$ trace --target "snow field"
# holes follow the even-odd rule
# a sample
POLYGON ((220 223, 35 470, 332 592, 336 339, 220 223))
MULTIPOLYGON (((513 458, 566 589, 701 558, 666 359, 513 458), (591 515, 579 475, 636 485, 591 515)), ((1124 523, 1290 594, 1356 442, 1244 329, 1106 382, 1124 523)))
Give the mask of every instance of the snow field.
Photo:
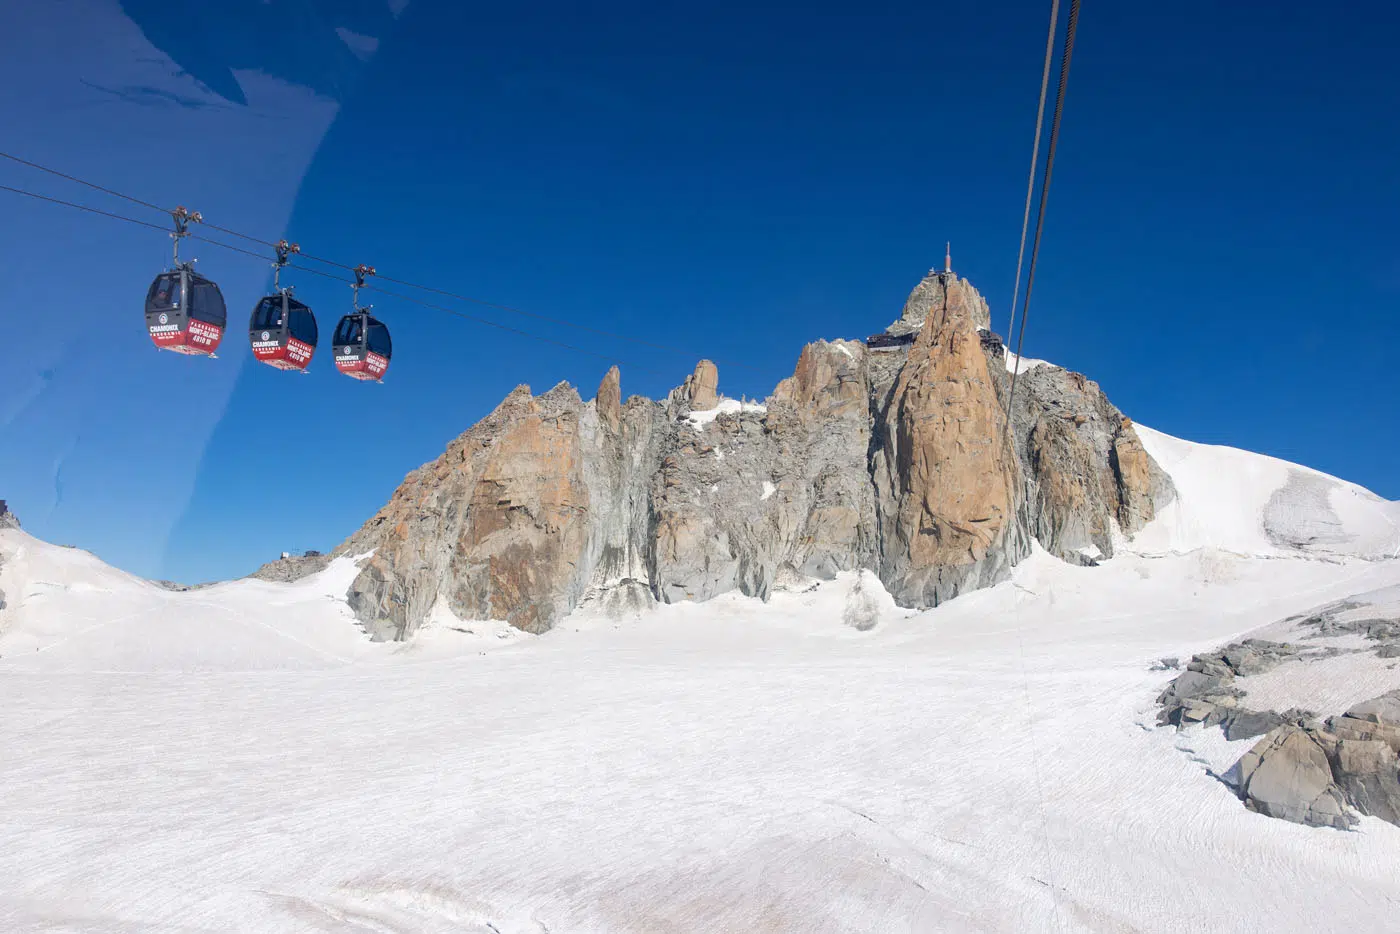
MULTIPOLYGON (((1323 488, 1338 521, 1315 522, 1308 492, 1296 527, 1330 530, 1320 554, 1279 548, 1261 518, 1296 468, 1255 463, 1243 452, 1188 445, 1142 428, 1144 442, 1172 473, 1183 499, 1114 558, 1095 568, 1069 566, 1038 550, 1004 583, 919 614, 895 607, 870 573, 778 592, 767 605, 735 595, 618 618, 580 610, 543 637, 524 636, 496 622, 456 620, 442 603, 410 644, 372 644, 355 626, 342 596, 355 571, 349 557, 294 585, 241 581, 175 594, 110 569, 86 553, 49 546, 19 532, 0 532, 0 584, 9 602, 0 624, 0 927, 1 931, 518 932, 1286 932, 1387 930, 1400 897, 1400 829, 1369 818, 1353 833, 1303 827, 1249 813, 1216 777, 1248 747, 1211 731, 1157 729, 1155 696, 1175 673, 1150 668, 1159 656, 1186 657, 1352 593, 1396 600, 1400 563, 1368 551, 1394 507, 1338 484, 1323 488)), ((1337 672, 1279 681, 1298 690, 1332 690, 1337 672)))

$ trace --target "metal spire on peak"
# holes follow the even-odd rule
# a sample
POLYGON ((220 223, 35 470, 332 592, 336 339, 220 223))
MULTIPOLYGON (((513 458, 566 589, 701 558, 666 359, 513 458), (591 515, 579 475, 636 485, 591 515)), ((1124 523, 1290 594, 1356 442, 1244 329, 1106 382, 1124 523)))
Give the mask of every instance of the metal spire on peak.
POLYGON ((951 260, 951 241, 945 242, 945 255, 944 266, 940 269, 935 267, 928 269, 928 277, 937 276, 942 280, 952 275, 951 260))

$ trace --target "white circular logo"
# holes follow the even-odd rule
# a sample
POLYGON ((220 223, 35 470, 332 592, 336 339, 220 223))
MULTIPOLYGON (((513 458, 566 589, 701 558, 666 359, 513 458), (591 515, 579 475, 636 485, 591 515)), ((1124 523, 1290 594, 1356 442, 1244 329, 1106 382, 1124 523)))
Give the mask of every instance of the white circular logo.
POLYGON ((261 341, 268 341, 270 336, 268 331, 263 331, 261 334, 261 341))
POLYGON ((350 355, 353 353, 353 349, 349 346, 344 347, 344 355, 350 355))
POLYGON ((159 323, 163 325, 168 322, 168 315, 165 313, 161 313, 158 318, 159 323))

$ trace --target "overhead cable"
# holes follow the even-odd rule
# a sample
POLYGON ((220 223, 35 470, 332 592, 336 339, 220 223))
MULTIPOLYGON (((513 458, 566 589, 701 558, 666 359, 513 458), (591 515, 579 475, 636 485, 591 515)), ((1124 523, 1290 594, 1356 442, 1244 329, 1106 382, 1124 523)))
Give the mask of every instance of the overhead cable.
POLYGON ((1014 284, 1007 334, 1008 341, 1015 332, 1016 309, 1022 275, 1024 254, 1032 204, 1039 157, 1044 114, 1054 50, 1054 42, 1058 22, 1059 0, 1052 0, 1052 6, 1046 48, 1029 172, 1014 284))
POLYGON ((1008 432, 1014 415, 1014 402, 1017 379, 1019 373, 1025 332, 1046 212, 1046 207, 1051 181, 1076 31, 1080 0, 1071 0, 1067 29, 1061 61, 1057 96, 1051 125, 1044 177, 1042 183, 1035 231, 1028 270, 1027 285, 1022 305, 1020 327, 1018 334, 1007 409, 1008 432))
MULTIPOLYGON (((396 299, 447 313, 471 322, 568 350, 619 364, 625 364, 629 369, 665 375, 663 371, 654 367, 591 350, 455 309, 375 286, 369 288, 396 299)), ((168 228, 132 217, 102 210, 90 206, 0 184, 0 190, 41 201, 60 205, 159 231, 169 233, 168 228)), ((190 239, 261 260, 268 258, 255 251, 197 234, 188 234, 190 239)), ((309 267, 287 264, 286 268, 351 285, 352 280, 309 267)))
MULTIPOLYGON (((686 348, 650 341, 633 336, 530 311, 514 306, 495 302, 392 277, 379 276, 382 281, 484 307, 488 307, 535 320, 649 348, 694 357, 695 352, 686 348)), ((162 213, 169 214, 169 210, 153 203, 1 150, 0 157, 162 213)), ((274 249, 276 241, 261 238, 203 220, 201 227, 274 249)), ((302 252, 302 259, 352 272, 355 266, 302 252)), ((761 368, 735 361, 715 359, 719 364, 757 371, 761 368)), ((105 213, 85 206, 49 199, 96 213, 105 213)), ((462 315, 466 319, 485 323, 485 319, 462 315)), ((547 342, 570 346, 553 340, 547 342)), ((6 188, 23 194, 27 192, 6 188)))

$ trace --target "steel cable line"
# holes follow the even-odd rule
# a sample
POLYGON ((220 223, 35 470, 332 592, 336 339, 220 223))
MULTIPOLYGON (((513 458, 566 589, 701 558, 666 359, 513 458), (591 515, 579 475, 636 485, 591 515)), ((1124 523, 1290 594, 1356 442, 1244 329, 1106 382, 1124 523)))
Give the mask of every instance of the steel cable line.
MULTIPOLYGON (((654 367, 591 350, 444 306, 392 291, 370 286, 373 290, 396 299, 447 313, 471 322, 617 364, 626 365, 629 369, 663 375, 668 374, 654 367)), ((42 201, 68 207, 166 233, 170 230, 164 226, 70 201, 0 184, 0 190, 42 201)), ((264 254, 197 234, 188 234, 190 239, 261 260, 268 259, 264 254)), ((309 267, 287 264, 287 269, 318 276, 348 285, 354 281, 309 267)))
POLYGON ((85 186, 93 189, 163 213, 170 213, 167 209, 160 206, 108 188, 49 167, 22 158, 6 152, 0 151, 0 156, 15 162, 85 186))
MULTIPOLYGON (((629 368, 664 375, 660 370, 532 333, 451 308, 424 301, 414 297, 372 286, 366 285, 364 290, 372 290, 393 298, 450 314, 472 322, 618 364, 626 364, 629 368)), ((260 259, 266 259, 265 255, 209 238, 191 234, 191 239, 260 259)), ((343 278, 327 272, 289 263, 284 268, 310 274, 348 285, 353 284, 354 280, 343 278)))
POLYGON ((1019 297, 1019 288, 1022 275, 1023 262, 1039 156, 1044 114, 1054 48, 1054 41, 1058 22, 1059 0, 1053 0, 1049 27, 1033 144, 1018 255, 1007 335, 1008 341, 1015 330, 1016 308, 1019 297))
MULTIPOLYGON (((376 292, 400 300, 447 313, 472 322, 617 364, 624 364, 630 368, 660 375, 666 375, 663 371, 641 364, 594 351, 506 325, 448 307, 425 301, 415 297, 384 289, 376 286, 366 285, 363 290, 376 292)), ((349 285, 354 281, 319 270, 288 264, 285 268, 314 275, 349 285)), ((192 234, 193 239, 263 259, 261 254, 192 234)))
MULTIPOLYGON (((1020 323, 1006 411, 1007 429, 1005 440, 1016 458, 1013 423, 1015 390, 1021 362, 1024 336, 1045 216, 1076 30, 1080 0, 1071 0, 1060 70, 1059 81, 1037 214, 1036 228, 1030 256, 1027 285, 1020 317, 1020 323)), ((1017 595, 1013 595, 1012 614, 1016 637, 1035 790, 1041 821, 1041 835, 1046 867, 1045 884, 1050 890, 1056 928, 1063 929, 1060 894, 1054 879, 1055 855, 1049 832, 1047 811, 1029 682, 1017 595)), ((1044 78, 1048 78, 1053 52, 1054 29, 1059 0, 1052 0, 1051 32, 1047 44, 1045 66, 1036 131, 1036 148, 1033 152, 1030 185, 1033 189, 1046 88, 1044 78)), ((1020 513, 1017 509, 1017 529, 1023 535, 1020 513)), ((1023 220, 1021 250, 1025 249, 1025 224, 1023 220)), ((1018 256, 1017 286, 1019 286, 1021 257, 1018 256)), ((1012 320, 1014 327, 1015 301, 1013 297, 1012 320)))
POLYGON ((105 211, 77 203, 39 194, 25 190, 4 185, 0 185, 1 190, 43 201, 70 207, 87 212, 124 221, 168 233, 168 227, 105 211))
POLYGON ((1080 0, 1071 0, 1060 70, 1056 101, 1051 126, 1044 177, 1042 183, 1035 231, 1028 269, 1027 287, 1022 305, 1020 327, 1017 338, 1016 359, 1013 368, 1007 408, 1009 432, 1012 419, 1016 385, 1021 361, 1024 337, 1046 212, 1046 208, 1063 109, 1080 5, 1080 0))
MULTIPOLYGON (((7 152, 0 151, 0 156, 17 163, 128 201, 132 203, 168 214, 169 210, 159 205, 95 183, 7 152)), ((204 227, 275 249, 275 243, 207 222, 201 222, 204 227)), ((302 253, 305 258, 352 271, 354 267, 302 253)))
MULTIPOLYGON (((377 276, 383 281, 461 301, 495 309, 552 324, 631 343, 649 348, 694 357, 694 352, 680 347, 649 341, 629 335, 525 310, 518 307, 490 301, 408 281, 384 276, 377 276)), ((137 205, 170 214, 169 210, 150 202, 0 150, 0 156, 17 163, 128 201, 137 205)), ((204 228, 225 234, 270 248, 275 248, 275 242, 250 235, 206 221, 200 221, 204 228)), ((355 266, 301 252, 301 257, 306 260, 323 264, 347 271, 353 271, 355 266)), ((757 372, 760 368, 735 361, 712 358, 716 363, 757 372)), ((469 320, 486 321, 462 315, 469 320)))

